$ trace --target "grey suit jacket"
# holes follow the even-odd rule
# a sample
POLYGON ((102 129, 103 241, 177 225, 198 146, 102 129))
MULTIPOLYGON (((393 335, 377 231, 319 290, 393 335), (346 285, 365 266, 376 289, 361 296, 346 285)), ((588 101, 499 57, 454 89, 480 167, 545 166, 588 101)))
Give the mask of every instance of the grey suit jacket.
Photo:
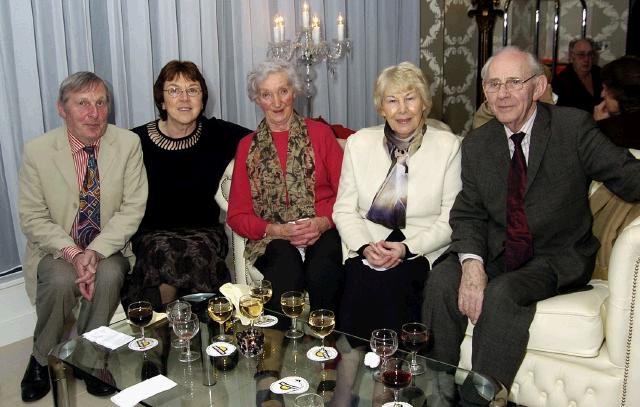
MULTIPOLYGON (((535 259, 546 263, 557 273, 559 291, 587 284, 593 271, 595 254, 600 244, 591 232, 592 220, 588 202, 588 187, 592 180, 602 181, 611 190, 627 201, 640 200, 640 163, 627 150, 615 146, 600 132, 588 113, 576 109, 558 107, 538 102, 536 116, 532 130, 527 173, 528 179, 525 195, 525 211, 533 238, 535 259)), ((462 146, 462 173, 463 189, 457 197, 451 212, 452 240, 451 251, 459 253, 472 253, 481 256, 486 264, 496 262, 503 253, 506 236, 506 192, 510 158, 507 138, 502 124, 494 119, 466 136, 462 146)))
MULTIPOLYGON (((45 255, 50 254, 55 258, 61 257, 63 248, 76 245, 69 234, 79 207, 79 191, 74 164, 67 136, 67 130, 64 126, 53 130, 27 143, 24 148, 22 166, 20 172, 19 210, 21 227, 27 239, 27 246, 23 265, 27 292, 31 300, 35 301, 36 272, 38 264, 45 255)), ((133 259, 128 241, 137 229, 145 210, 148 186, 139 138, 136 134, 109 124, 101 140, 98 161, 101 196, 100 204, 101 216, 101 232, 88 247, 107 258, 118 251, 133 259)))

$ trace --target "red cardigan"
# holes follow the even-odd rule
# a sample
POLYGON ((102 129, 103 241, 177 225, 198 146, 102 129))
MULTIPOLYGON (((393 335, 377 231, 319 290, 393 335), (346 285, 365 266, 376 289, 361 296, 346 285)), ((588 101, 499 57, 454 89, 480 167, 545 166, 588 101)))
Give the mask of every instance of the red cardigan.
MULTIPOLYGON (((334 227, 332 216, 335 201, 338 189, 343 153, 330 127, 319 122, 305 118, 308 133, 315 156, 315 204, 316 216, 326 216, 334 227)), ((236 233, 251 240, 261 239, 264 235, 268 222, 257 216, 253 209, 246 163, 249 149, 255 132, 243 138, 239 143, 236 154, 228 207, 227 222, 236 233)), ((288 131, 282 132, 271 132, 283 172, 286 172, 286 159, 288 140, 288 131)))

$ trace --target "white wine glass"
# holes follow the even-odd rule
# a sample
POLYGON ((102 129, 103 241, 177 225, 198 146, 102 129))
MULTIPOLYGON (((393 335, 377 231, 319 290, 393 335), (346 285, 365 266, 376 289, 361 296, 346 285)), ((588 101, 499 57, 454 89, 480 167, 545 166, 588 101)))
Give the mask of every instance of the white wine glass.
POLYGON ((267 321, 264 317, 264 305, 271 299, 273 291, 271 282, 268 280, 263 279, 251 282, 251 295, 261 300, 263 306, 260 315, 255 322, 259 323, 264 323, 267 321))
POLYGON ((196 360, 200 357, 200 353, 196 351, 192 352, 190 348, 190 341, 199 331, 199 321, 196 314, 192 313, 188 318, 176 320, 173 321, 173 330, 179 338, 185 340, 186 342, 185 350, 179 356, 178 360, 182 362, 190 362, 196 360))
POLYGON ((239 300, 239 305, 240 313, 246 318, 250 320, 250 326, 253 327, 255 319, 259 317, 262 311, 263 307, 262 301, 258 298, 251 295, 242 295, 239 300))
MULTIPOLYGON (((167 318, 172 328, 173 322, 175 320, 188 318, 192 312, 191 305, 188 301, 177 300, 168 304, 166 307, 167 318)), ((179 338, 174 338, 171 343, 174 348, 182 348, 186 345, 186 341, 182 340, 179 338)))
MULTIPOLYGON (((370 344, 372 351, 378 355, 381 359, 381 363, 380 366, 382 366, 388 357, 394 354, 398 347, 398 337, 396 332, 391 329, 377 329, 372 332, 370 340, 370 344)), ((377 381, 381 381, 381 367, 374 373, 374 379, 377 381)))
POLYGON ((209 298, 207 311, 210 318, 218 323, 220 327, 220 334, 213 339, 223 341, 231 340, 228 336, 224 334, 224 323, 232 317, 234 307, 230 299, 222 295, 216 295, 210 299, 209 298))
POLYGON ((326 352, 324 342, 324 338, 330 334, 334 330, 335 326, 335 315, 332 310, 324 309, 318 309, 310 312, 308 323, 310 327, 314 334, 321 338, 321 347, 320 349, 323 353, 326 352))
POLYGON ((303 332, 297 329, 296 320, 302 314, 305 304, 305 297, 303 292, 297 291, 287 291, 281 295, 280 301, 283 313, 292 319, 292 321, 290 329, 285 332, 285 337, 293 339, 299 338, 303 336, 303 332))

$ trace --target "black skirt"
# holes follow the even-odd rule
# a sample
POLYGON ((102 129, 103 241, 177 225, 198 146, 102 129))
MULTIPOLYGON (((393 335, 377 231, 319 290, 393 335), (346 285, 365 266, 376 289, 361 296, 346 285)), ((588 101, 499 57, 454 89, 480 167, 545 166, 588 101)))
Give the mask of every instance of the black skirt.
POLYGON ((220 286, 231 281, 230 274, 225 262, 225 258, 228 251, 228 243, 222 224, 209 228, 160 230, 138 233, 132 240, 136 262, 132 272, 128 274, 121 292, 122 303, 125 309, 132 302, 143 300, 150 301, 156 310, 162 306, 158 287, 163 283, 177 288, 178 296, 194 293, 207 292, 217 292, 220 286))
POLYGON ((363 256, 348 259, 345 263, 346 275, 345 288, 341 303, 337 329, 350 334, 369 340, 372 331, 381 328, 387 328, 395 330, 400 337, 402 325, 409 322, 420 322, 424 287, 430 267, 427 258, 421 257, 404 261, 394 268, 382 271, 375 270, 362 263, 363 256))

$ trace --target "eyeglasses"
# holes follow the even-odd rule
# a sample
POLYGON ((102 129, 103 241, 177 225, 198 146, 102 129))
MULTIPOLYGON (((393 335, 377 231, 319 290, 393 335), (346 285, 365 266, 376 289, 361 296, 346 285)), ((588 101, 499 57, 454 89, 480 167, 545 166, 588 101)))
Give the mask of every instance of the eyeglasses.
POLYGON ((573 52, 573 53, 576 57, 583 58, 591 58, 594 56, 594 52, 592 51, 582 51, 580 52, 573 52))
POLYGON ((178 88, 180 87, 170 87, 166 89, 164 89, 164 92, 167 92, 169 96, 173 98, 177 98, 182 95, 185 91, 189 98, 190 97, 195 97, 201 93, 202 92, 200 88, 195 87, 191 87, 186 89, 178 88))
POLYGON ((504 83, 497 79, 491 79, 485 82, 483 85, 485 92, 490 93, 494 93, 499 91, 502 85, 504 85, 506 90, 510 92, 515 91, 521 90, 526 82, 539 75, 540 74, 535 74, 524 80, 517 78, 507 78, 504 83))

